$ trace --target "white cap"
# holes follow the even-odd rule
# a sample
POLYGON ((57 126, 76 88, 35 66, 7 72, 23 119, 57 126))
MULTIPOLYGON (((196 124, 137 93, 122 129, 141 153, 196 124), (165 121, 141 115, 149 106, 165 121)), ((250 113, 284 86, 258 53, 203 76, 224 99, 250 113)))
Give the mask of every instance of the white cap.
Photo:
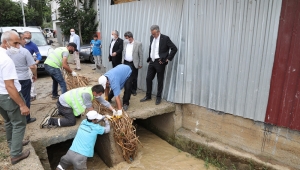
POLYGON ((89 111, 86 115, 89 120, 93 120, 96 119, 100 120, 103 119, 104 116, 101 115, 96 112, 97 111, 91 110, 93 111, 89 111))
POLYGON ((100 76, 98 80, 99 84, 103 86, 103 87, 105 91, 107 79, 103 74, 102 76, 100 76))

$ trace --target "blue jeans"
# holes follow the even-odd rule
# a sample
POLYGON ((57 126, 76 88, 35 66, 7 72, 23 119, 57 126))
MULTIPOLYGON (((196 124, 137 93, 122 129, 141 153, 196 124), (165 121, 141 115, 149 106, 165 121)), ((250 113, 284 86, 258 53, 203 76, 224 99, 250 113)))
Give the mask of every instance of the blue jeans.
MULTIPOLYGON (((27 107, 30 108, 30 99, 31 87, 32 83, 30 79, 26 80, 19 80, 19 82, 21 85, 21 93, 23 96, 25 100, 26 104, 27 107)), ((30 114, 26 116, 26 120, 29 121, 30 119, 30 114)))
POLYGON ((50 66, 46 64, 43 66, 45 66, 45 70, 51 77, 53 81, 52 90, 52 96, 58 96, 58 84, 60 85, 61 89, 61 94, 65 93, 67 91, 67 87, 64 79, 60 69, 59 68, 55 68, 50 66))

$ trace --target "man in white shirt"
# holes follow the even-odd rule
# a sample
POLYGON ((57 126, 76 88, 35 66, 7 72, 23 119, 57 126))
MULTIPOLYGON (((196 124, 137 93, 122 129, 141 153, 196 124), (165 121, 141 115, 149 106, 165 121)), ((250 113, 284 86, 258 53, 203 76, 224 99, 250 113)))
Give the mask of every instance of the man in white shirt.
POLYGON ((112 63, 113 68, 120 64, 121 64, 122 60, 123 43, 123 39, 119 38, 119 32, 117 30, 113 30, 115 31, 112 31, 111 36, 112 39, 109 48, 109 56, 108 58, 112 63))
POLYGON ((122 64, 123 63, 130 66, 132 70, 132 72, 131 77, 132 75, 131 93, 135 96, 137 95, 136 91, 137 89, 137 85, 138 69, 142 68, 143 64, 143 54, 142 43, 138 41, 133 38, 133 34, 131 32, 127 31, 124 35, 125 38, 123 46, 122 60, 122 64))
POLYGON ((29 150, 22 152, 22 146, 28 144, 28 142, 23 143, 23 140, 26 127, 26 117, 30 112, 29 108, 26 105, 21 93, 21 86, 19 82, 14 63, 6 53, 6 51, 13 53, 18 53, 20 44, 19 34, 14 31, 8 31, 3 33, 1 38, 0 57, 1 57, 0 64, 0 113, 5 120, 6 137, 10 149, 11 163, 15 164, 29 156, 30 152, 29 150))
POLYGON ((147 78, 146 76, 147 90, 146 95, 142 100, 141 98, 140 102, 144 102, 150 100, 151 100, 152 88, 152 82, 155 76, 156 74, 157 76, 157 91, 156 100, 155 104, 158 105, 161 103, 161 96, 162 94, 164 77, 165 67, 168 63, 170 61, 173 59, 177 51, 177 47, 175 45, 170 39, 169 37, 165 35, 160 33, 160 30, 158 25, 152 25, 150 28, 151 33, 150 40, 149 52, 149 56, 147 59, 148 65, 147 78))
POLYGON ((79 51, 74 52, 73 56, 76 66, 75 70, 80 71, 81 69, 80 61, 79 57, 80 45, 80 37, 76 34, 74 29, 70 29, 70 35, 71 33, 69 43, 73 42, 74 43, 77 45, 77 50, 79 51))

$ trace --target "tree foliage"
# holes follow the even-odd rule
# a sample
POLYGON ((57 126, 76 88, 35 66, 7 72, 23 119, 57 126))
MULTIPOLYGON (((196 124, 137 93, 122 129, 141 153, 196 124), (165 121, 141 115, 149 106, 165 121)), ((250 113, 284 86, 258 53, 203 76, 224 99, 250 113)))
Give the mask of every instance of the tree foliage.
POLYGON ((28 20, 29 23, 30 21, 29 25, 33 25, 40 26, 43 24, 43 7, 44 7, 46 3, 45 4, 45 0, 28 0, 28 4, 26 5, 30 8, 32 8, 37 12, 37 16, 34 17, 34 20, 28 20))
POLYGON ((95 33, 98 26, 98 22, 95 21, 97 12, 93 9, 93 4, 95 0, 79 0, 80 6, 79 10, 75 5, 76 4, 74 0, 59 0, 56 2, 60 3, 60 7, 58 9, 59 13, 59 17, 58 20, 62 21, 61 25, 61 29, 63 33, 66 37, 69 37, 71 28, 74 28, 78 34, 78 30, 82 30, 81 31, 81 37, 80 37, 84 43, 89 43, 92 38, 92 35, 95 33), (81 25, 80 29, 79 29, 79 25, 81 25))
POLYGON ((19 26, 22 22, 22 15, 21 6, 17 3, 10 0, 0 0, 0 26, 19 26))
MULTIPOLYGON (((43 15, 46 19, 47 16, 49 21, 51 21, 51 13, 50 4, 46 5, 46 2, 50 1, 48 0, 42 0, 44 1, 36 0, 29 0, 28 3, 31 1, 31 3, 36 4, 34 5, 29 5, 24 4, 24 9, 26 24, 28 26, 41 26, 43 22, 43 15), (40 7, 44 10, 37 10, 36 8, 38 8, 40 7), (38 12, 42 11, 42 15, 38 12), (37 5, 36 1, 37 2, 41 4, 37 5)), ((0 26, 23 26, 23 19, 21 6, 21 2, 15 2, 11 0, 0 0, 0 26)))

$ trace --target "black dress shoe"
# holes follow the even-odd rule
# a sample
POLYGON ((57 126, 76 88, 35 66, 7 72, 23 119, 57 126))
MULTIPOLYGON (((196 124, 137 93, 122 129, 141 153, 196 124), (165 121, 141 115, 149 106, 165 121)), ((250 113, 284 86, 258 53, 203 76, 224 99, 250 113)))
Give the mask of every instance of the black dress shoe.
POLYGON ((136 91, 132 91, 132 95, 135 96, 137 95, 136 91))
POLYGON ((159 105, 161 102, 161 98, 157 98, 156 101, 156 103, 154 104, 159 105))
POLYGON ((22 142, 22 146, 25 146, 31 141, 27 140, 23 140, 22 142))
POLYGON ((123 106, 123 110, 126 111, 128 110, 128 105, 124 104, 123 106))
POLYGON ((149 97, 145 96, 144 98, 140 100, 140 102, 144 102, 152 99, 150 98, 152 97, 149 97))
POLYGON ((26 158, 29 156, 30 152, 29 150, 24 151, 26 152, 22 152, 22 154, 16 157, 11 158, 11 162, 13 165, 26 158))
POLYGON ((36 118, 30 118, 30 120, 27 120, 27 124, 31 123, 36 121, 36 118))

